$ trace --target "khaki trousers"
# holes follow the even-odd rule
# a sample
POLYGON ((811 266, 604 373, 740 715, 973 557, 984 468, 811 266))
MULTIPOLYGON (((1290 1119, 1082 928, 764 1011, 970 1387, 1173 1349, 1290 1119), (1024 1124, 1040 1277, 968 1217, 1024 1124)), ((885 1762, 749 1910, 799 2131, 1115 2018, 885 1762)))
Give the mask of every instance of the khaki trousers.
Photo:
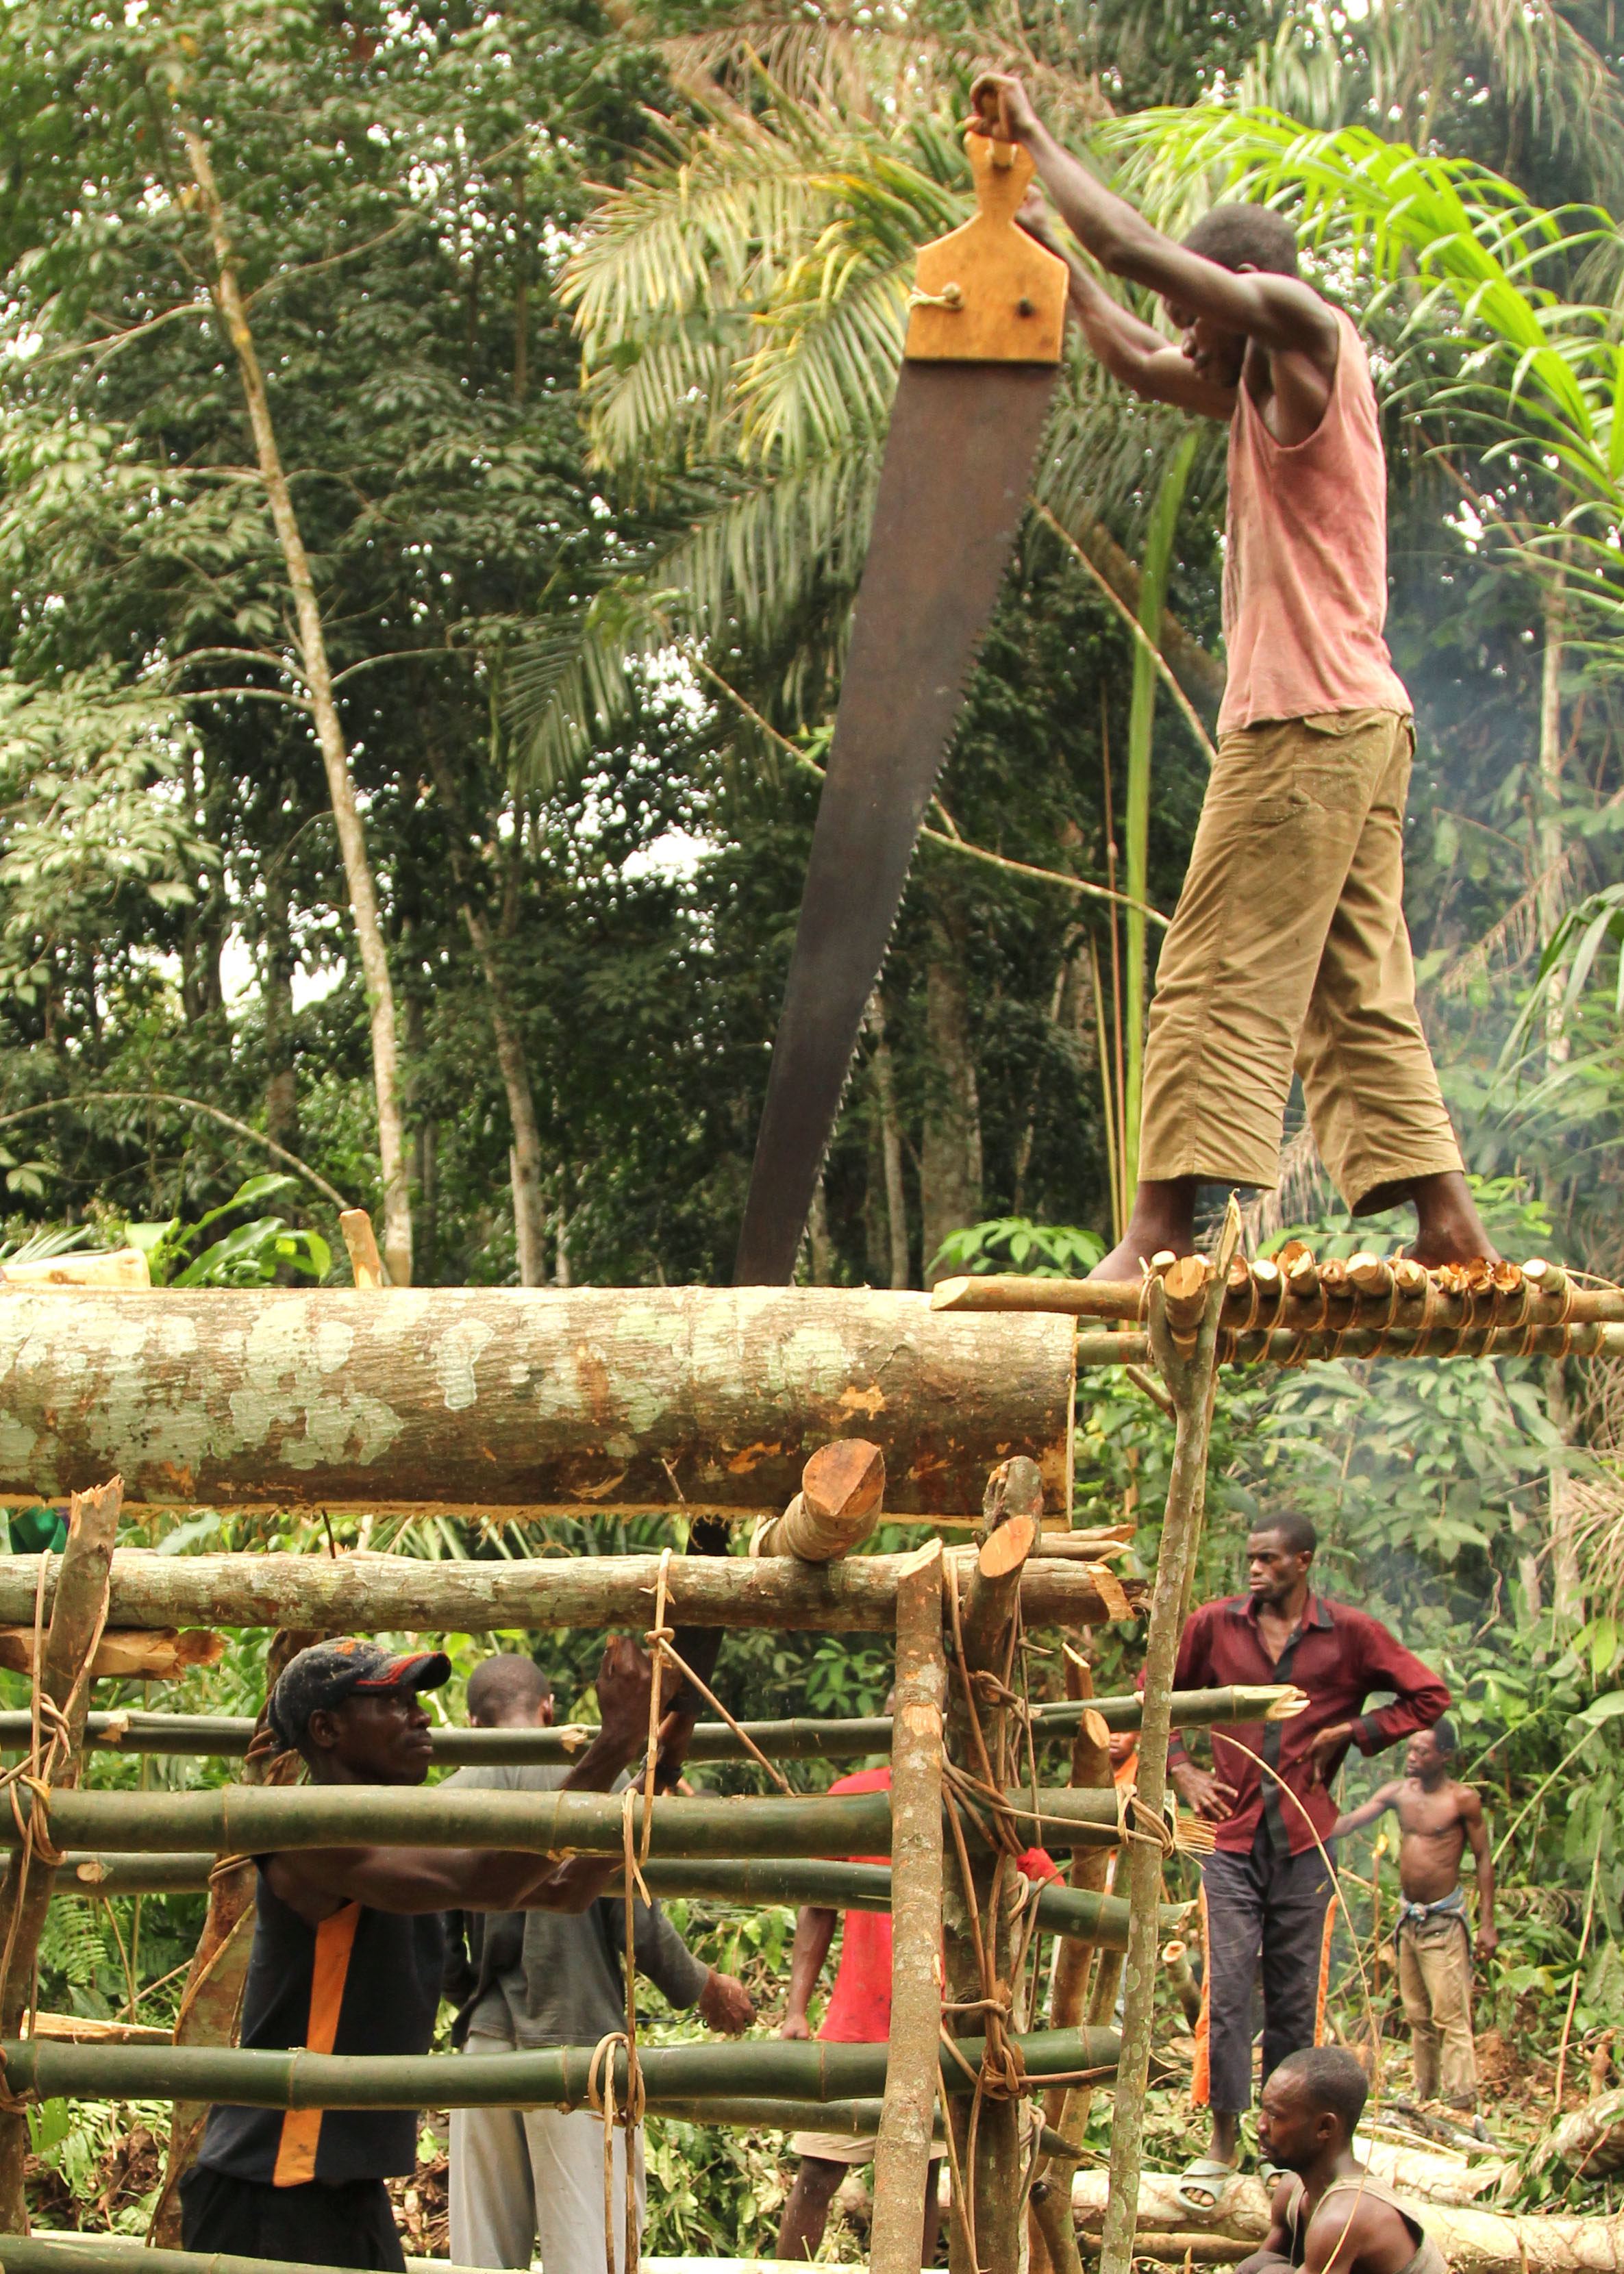
POLYGON ((1402 821, 1414 744, 1411 720, 1397 712, 1365 710, 1257 725, 1222 737, 1175 918, 1162 948, 1147 1032, 1139 1175, 1270 1186, 1277 1181, 1283 1115, 1294 1068, 1302 1077, 1311 1125, 1322 1159, 1351 1209, 1381 1186, 1462 1165, 1415 1005, 1414 968, 1402 911, 1402 821))
MULTIPOLYGON (((451 2111, 449 2172, 450 2255, 454 2263, 481 2268, 528 2270, 538 2257, 544 2274, 608 2274, 605 2211, 603 2123, 589 2111, 478 2107, 451 2111)), ((625 2131, 617 2127, 613 2140, 614 2274, 625 2274, 625 2131)), ((508 2039, 470 2032, 463 2057, 493 2057, 514 2051, 508 2039)), ((640 2230, 647 2215, 643 2134, 636 2127, 634 2145, 640 2230)))
POLYGON ((1416 2096, 1424 2102, 1441 2097, 1457 2109, 1474 2109, 1477 2099, 1477 2076, 1471 2018, 1471 1954, 1466 1928, 1461 1916, 1434 1916, 1424 1922, 1402 1925, 1396 1937, 1401 1997, 1411 2035, 1416 2096))

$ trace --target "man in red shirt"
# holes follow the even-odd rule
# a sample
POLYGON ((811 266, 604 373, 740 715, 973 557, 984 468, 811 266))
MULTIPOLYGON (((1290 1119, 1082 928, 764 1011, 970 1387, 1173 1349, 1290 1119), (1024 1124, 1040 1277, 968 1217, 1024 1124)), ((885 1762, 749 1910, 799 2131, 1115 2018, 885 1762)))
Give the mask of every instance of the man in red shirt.
POLYGON ((1213 2208, 1238 2158, 1240 2116, 1252 2104, 1252 1989, 1260 1956, 1264 1994, 1263 2080, 1289 2054, 1314 2044, 1333 1882, 1320 1845, 1328 1846, 1338 1811, 1329 1788, 1351 1744, 1368 1757, 1434 1723, 1449 1706, 1447 1687, 1371 1615, 1314 1593, 1309 1579, 1318 1535, 1307 1519, 1289 1513, 1261 1523, 1247 1540, 1248 1594, 1201 1606, 1185 1623, 1173 1681, 1176 1689, 1290 1682, 1307 1694, 1307 1707, 1289 1720, 1212 1729, 1213 1770, 1196 1765, 1176 1733, 1169 1749, 1169 1773, 1183 1800, 1217 1825, 1215 1852, 1204 1870, 1212 2151, 1185 2173, 1181 2187, 1189 2208, 1213 2208), (1366 1713, 1367 1697, 1393 1691, 1393 1702, 1366 1713))
MULTIPOLYGON (((834 1984, 817 2037, 833 2043, 883 2043, 889 2039, 891 1997, 892 1921, 890 1913, 849 1911, 844 1915, 841 1954, 834 1984)), ((873 2162, 876 2139, 830 2134, 797 2133, 790 2144, 801 2161, 779 2231, 777 2259, 803 2261, 815 2257, 821 2244, 831 2205, 846 2172, 873 2162)), ((805 1907, 798 1916, 786 2016, 778 2032, 783 2038, 805 2040, 811 2036, 807 2008, 833 1939, 838 1914, 831 1908, 805 1907)), ((922 2265, 934 2262, 939 2229, 939 2159, 933 2159, 929 2168, 922 2265)), ((890 1790, 892 1775, 889 1766, 853 1773, 830 1786, 831 1795, 890 1790)), ((1023 1853, 1018 1866, 1027 1879, 1042 1880, 1061 1876, 1052 1860, 1040 1849, 1023 1853)), ((848 1858, 886 1865, 889 1856, 848 1858)), ((886 1713, 894 1712, 894 1697, 886 1699, 886 1713)))

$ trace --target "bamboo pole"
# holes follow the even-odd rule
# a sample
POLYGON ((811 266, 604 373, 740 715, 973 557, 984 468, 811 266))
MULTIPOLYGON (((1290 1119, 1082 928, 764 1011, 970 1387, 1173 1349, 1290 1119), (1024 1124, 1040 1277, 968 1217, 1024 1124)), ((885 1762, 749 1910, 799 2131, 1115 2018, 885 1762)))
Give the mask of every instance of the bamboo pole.
MULTIPOLYGON (((1140 1736, 1138 1788, 1140 1803, 1154 1820, 1162 1816, 1165 1788, 1173 1674, 1180 1636, 1187 1569, 1199 1535, 1204 1502, 1217 1326, 1229 1268, 1241 1240, 1239 1209, 1231 1194, 1205 1301, 1205 1314, 1189 1356, 1181 1353, 1169 1324, 1162 1283, 1154 1279, 1149 1291, 1151 1334, 1157 1367, 1175 1404, 1176 1433, 1151 1608, 1144 1675, 1146 1705, 1140 1736)), ((1150 2056, 1157 1969, 1156 1902, 1162 1868, 1162 1852, 1154 1836, 1132 1840, 1126 1851, 1126 1892, 1132 1913, 1125 1977, 1121 2077, 1111 2136, 1110 2192, 1102 2239, 1101 2274, 1131 2274, 1142 2151, 1144 2099, 1150 2056)))
MULTIPOLYGON (((891 1909, 891 1879, 888 1867, 811 1859, 705 1857, 651 1859, 642 1866, 642 1876, 656 1897, 698 1898, 756 1909, 769 1903, 879 1912, 891 1909)), ((53 1892, 56 1898, 204 1893, 217 1859, 210 1850, 165 1854, 88 1855, 70 1850, 53 1892)), ((1041 1931, 1099 1947, 1126 1950, 1129 1916, 1125 1901, 1051 1883, 1039 1890, 1035 1898, 1036 1920, 1041 1931)), ((1161 1908, 1159 1932, 1175 1935, 1187 1925, 1188 1905, 1168 1903, 1161 1908)))
MULTIPOLYGON (((49 1773, 56 1792, 69 1792, 79 1777, 90 1683, 87 1669, 101 1632, 122 1495, 122 1482, 117 1476, 100 1488, 71 1495, 68 1534, 39 1675, 39 1695, 58 1710, 62 1748, 49 1773)), ((38 1944, 48 1914, 55 1872, 21 1847, 11 1857, 0 1891, 0 1946, 4 1951, 4 1977, 0 1984, 0 2034, 12 2039, 33 1998, 38 1944)), ((10 2105, 0 2118, 0 2228, 19 2233, 27 2228, 23 2173, 30 2140, 25 2116, 10 2105)), ((52 1758, 49 1728, 45 1732, 45 1760, 52 1758)))
POLYGON ((941 2008, 938 1971, 943 1916, 943 1757, 946 1673, 943 1640, 942 1552, 934 1541, 899 1583, 898 1592, 895 1715, 892 1744, 892 1929, 891 2008, 884 2097, 876 2144, 875 2210, 870 2241, 870 2274, 921 2274, 926 2195, 935 2134, 941 2008))
POLYGON ((583 1513, 779 1511, 799 1486, 808 1456, 861 1420, 884 1442, 891 1514, 959 1517, 977 1504, 987 1465, 1014 1443, 1037 1457, 1057 1503, 1068 1507, 1073 1333, 1059 1320, 1036 1318, 973 1322, 936 1315, 925 1293, 830 1288, 415 1289, 401 1286, 383 1303, 356 1289, 154 1291, 0 1289, 0 1369, 10 1425, 0 1442, 0 1497, 49 1498, 107 1473, 123 1459, 128 1498, 153 1506, 416 1506, 583 1513))
MULTIPOLYGON (((362 2057, 255 2049, 71 2044, 23 2038, 4 2043, 7 2075, 14 2090, 36 2091, 40 2097, 182 2098, 270 2108, 453 2108, 462 2106, 587 2106, 594 2045, 516 2051, 500 2061, 470 2060, 455 2054, 362 2057)), ((741 2096, 823 2102, 877 2096, 884 2086, 886 2045, 751 2040, 733 2043, 688 2043, 639 2049, 651 2112, 661 2101, 741 2096)), ((1118 2050, 1114 2032, 1032 2032, 1015 2038, 1034 2076, 1084 2067, 1112 2072, 1118 2050)), ((971 2090, 957 2063, 943 2050, 942 2079, 950 2095, 971 2090)), ((627 2060, 623 2048, 614 2055, 616 2096, 623 2102, 627 2060)), ((973 2064, 981 2057, 981 2041, 962 2043, 973 2064)))
MULTIPOLYGON (((227 1555, 164 1557, 121 1552, 114 1558, 111 1626, 147 1628, 175 1623, 312 1628, 332 1633, 393 1631, 485 1633, 518 1629, 647 1627, 661 1563, 658 1555, 437 1562, 388 1555, 227 1555), (152 1615, 155 1605, 174 1610, 176 1617, 152 1615)), ((897 1580, 907 1557, 864 1555, 816 1567, 788 1557, 749 1558, 699 1555, 671 1559, 667 1605, 673 1624, 804 1631, 888 1631, 893 1623, 897 1580)), ((1022 1615, 1028 1625, 1106 1623, 1113 1616, 1086 1566, 1034 1555, 1021 1581, 1022 1615)), ((32 1619, 38 1569, 36 1556, 0 1557, 0 1621, 32 1619)), ((417 1299, 404 1291, 372 1308, 387 1312, 417 1299)), ((57 1559, 51 1559, 46 1604, 51 1601, 57 1559)))
MULTIPOLYGON (((223 1855, 366 1845, 493 1848, 535 1854, 619 1854, 622 1842, 622 1796, 571 1791, 521 1794, 451 1785, 426 1788, 301 1786, 280 1788, 229 1786, 178 1792, 64 1791, 53 1799, 48 1820, 58 1847, 124 1854, 208 1849, 223 1855)), ((891 1838, 891 1796, 882 1792, 837 1796, 661 1798, 651 1815, 652 1855, 709 1856, 840 1856, 888 1852, 891 1838)), ((1023 1841, 1064 1847, 1116 1844, 1118 1821, 1111 1795, 1040 1788, 1034 1815, 1030 1791, 1012 1790, 1007 1802, 1023 1841)), ((19 1835, 10 1819, 0 1819, 0 1844, 15 1844, 19 1835)), ((632 1805, 632 1825, 641 1831, 643 1802, 639 1796, 632 1805)), ((981 1836, 970 1826, 973 1849, 981 1853, 981 1836)))
MULTIPOLYGON (((124 1753, 240 1758, 246 1755, 257 1723, 251 1717, 147 1713, 124 1709, 88 1716, 86 1745, 124 1753)), ((488 1729, 436 1727, 431 1733, 432 1758, 435 1765, 569 1764, 590 1739, 591 1732, 583 1725, 538 1728, 488 1729)), ((838 1721, 806 1719, 742 1722, 740 1726, 771 1759, 854 1758, 888 1751, 893 1736, 891 1718, 878 1716, 838 1721)), ((1171 1702, 1173 1726, 1186 1728, 1267 1719, 1271 1707, 1299 1695, 1291 1685, 1245 1685, 1176 1692, 1171 1702)), ((1073 1736, 1086 1713, 1096 1715, 1110 1732, 1138 1730, 1144 1700, 1137 1692, 1080 1701, 1049 1701, 1030 1709, 1035 1736, 1058 1741, 1073 1736)), ((739 1761, 749 1758, 748 1747, 727 1724, 700 1722, 686 1757, 691 1762, 739 1761)), ((26 1712, 0 1712, 0 1752, 26 1751, 31 1739, 26 1712)))

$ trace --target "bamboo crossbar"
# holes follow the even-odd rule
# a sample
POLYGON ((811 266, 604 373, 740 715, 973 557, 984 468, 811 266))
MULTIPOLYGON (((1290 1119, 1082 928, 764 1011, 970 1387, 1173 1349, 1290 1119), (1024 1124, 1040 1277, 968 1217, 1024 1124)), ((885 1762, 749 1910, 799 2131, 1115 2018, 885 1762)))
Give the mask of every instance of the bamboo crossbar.
MULTIPOLYGON (((1297 1367, 1313 1361, 1396 1358, 1619 1357, 1624 1354, 1624 1324, 1591 1322, 1569 1326, 1434 1328, 1423 1334, 1403 1328, 1350 1328, 1328 1331, 1271 1330, 1242 1333, 1221 1330, 1217 1341, 1217 1365, 1297 1367)), ((1148 1366, 1153 1361, 1148 1336, 1136 1331, 1079 1334, 1077 1358, 1079 1368, 1120 1365, 1148 1366)))
MULTIPOLYGON (((166 2099, 286 2109, 587 2106, 594 2046, 550 2047, 474 2059, 457 2054, 370 2057, 214 2046, 82 2045, 25 2038, 0 2046, 5 2081, 14 2093, 56 2098, 166 2099)), ((748 2040, 641 2047, 639 2057, 651 2113, 661 2101, 737 2096, 820 2103, 873 2097, 883 2089, 886 2045, 748 2040)), ((1017 2037, 1028 2074, 1037 2078, 1081 2070, 1115 2071, 1118 2041, 1113 2030, 1034 2032, 1017 2037)), ((944 2049, 941 2056, 942 2078, 949 2094, 970 2091, 973 2081, 944 2049)), ((626 2057, 623 2046, 614 2054, 616 2099, 624 2104, 626 2057)), ((958 2041, 973 2070, 981 2059, 981 2039, 958 2041)))
MULTIPOLYGON (((891 1907, 891 1875, 887 1866, 848 1864, 823 1859, 651 1857, 642 1868, 643 1879, 656 1897, 701 1898, 747 1908, 778 1903, 883 1913, 891 1907)), ((109 1897, 202 1892, 217 1859, 210 1851, 89 1855, 70 1850, 56 1881, 56 1895, 109 1897)), ((1129 1912, 1124 1901, 1048 1883, 1034 1896, 1037 1923, 1044 1931, 1115 1949, 1126 1949, 1129 1912)), ((1169 1903, 1161 1907, 1161 1931, 1175 1934, 1187 1924, 1187 1905, 1169 1903)))
MULTIPOLYGON (((47 1821, 53 1844, 75 1850, 168 1853, 209 1849, 219 1854, 256 1855, 279 1849, 381 1845, 497 1849, 542 1855, 618 1854, 624 1838, 621 1796, 579 1792, 502 1792, 452 1785, 432 1788, 228 1786, 183 1792, 74 1790, 52 1796, 47 1821)), ((651 1854, 707 1857, 837 1857, 890 1852, 891 1796, 881 1792, 838 1796, 659 1798, 652 1811, 651 1854)), ((1118 1834, 1115 1795, 1041 1788, 1034 1817, 1029 1792, 1011 1792, 1007 1803, 1023 1843, 1050 1846, 1116 1845, 1118 1834)), ((0 1846, 18 1844, 17 1826, 9 1816, 0 1821, 0 1846)), ((639 1794, 631 1806, 634 1828, 641 1834, 643 1803, 639 1794)))
MULTIPOLYGON (((86 2233, 43 2233, 37 2231, 28 2236, 0 2235, 0 2263, 10 2274, 341 2274, 342 2270, 301 2262, 272 2261, 220 2253, 199 2253, 150 2248, 138 2236, 86 2233)), ((462 2267, 442 2259, 406 2257, 406 2274, 480 2274, 480 2270, 462 2267)))
MULTIPOLYGON (((112 1630, 181 1626, 270 1627, 339 1632, 487 1633, 496 1630, 622 1627, 640 1633, 650 1623, 660 1562, 654 1555, 504 1561, 439 1561, 388 1555, 225 1555, 168 1557, 123 1550, 114 1555, 108 1626, 112 1630)), ((894 1623, 896 1587, 908 1556, 876 1554, 812 1567, 788 1558, 676 1556, 669 1562, 668 1613, 673 1623, 793 1631, 884 1631, 894 1623)), ((1026 1626, 1101 1624, 1113 1617, 1086 1565, 1057 1558, 1033 1558, 1022 1577, 1021 1607, 1026 1626)), ((0 1556, 0 1625, 34 1623, 39 1558, 0 1556)), ((61 1559, 52 1556, 44 1596, 49 1616, 61 1559)))
MULTIPOLYGON (((245 1756, 256 1725, 252 1718, 121 1711, 88 1716, 86 1743, 94 1748, 132 1754, 237 1758, 245 1756)), ((583 1727, 496 1729, 437 1728, 431 1732, 432 1758, 438 1765, 568 1765, 591 1736, 583 1727)), ((740 1725, 769 1759, 846 1759, 884 1753, 890 1746, 892 1725, 890 1716, 840 1720, 790 1719, 740 1725)), ((1289 1685, 1241 1685, 1173 1694, 1173 1724, 1185 1728, 1257 1720, 1289 1691, 1289 1685)), ((1135 1731, 1144 1713, 1142 1695, 1133 1692, 1086 1701, 1053 1700, 1032 1708, 1034 1732, 1041 1737, 1070 1737, 1086 1712, 1096 1713, 1109 1731, 1135 1731)), ((692 1764, 749 1758, 747 1746, 726 1723, 700 1722, 687 1753, 692 1764)), ((20 1711, 0 1711, 0 1753, 26 1751, 32 1742, 32 1715, 20 1711)))

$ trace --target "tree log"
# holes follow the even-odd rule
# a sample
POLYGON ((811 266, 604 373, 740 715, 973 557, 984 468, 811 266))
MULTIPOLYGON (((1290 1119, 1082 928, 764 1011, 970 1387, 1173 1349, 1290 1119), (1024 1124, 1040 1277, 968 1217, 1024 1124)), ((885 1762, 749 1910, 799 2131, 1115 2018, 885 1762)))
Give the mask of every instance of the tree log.
MULTIPOLYGON (((1453 2274, 1624 2274, 1624 2214, 1597 2218, 1567 2217, 1546 2210, 1513 2218, 1471 2207, 1441 2205, 1417 2201, 1416 2214, 1440 2250, 1453 2274)), ((1192 2234, 1191 2216, 1176 2203, 1174 2176, 1146 2172, 1141 2180, 1140 2221, 1134 2242, 1134 2256, 1182 2266, 1192 2248, 1196 2263, 1232 2264, 1258 2248, 1268 2228, 1268 2190, 1256 2178, 1242 2177, 1226 2190, 1222 2215, 1192 2234)), ((1084 2232, 1085 2248, 1099 2230, 1105 2202, 1105 2176, 1098 2172, 1079 2172, 1073 2184, 1073 2215, 1084 2232)))
POLYGON ((1068 1508, 1073 1335, 1060 1320, 957 1321, 935 1315, 926 1296, 846 1289, 395 1290, 387 1304, 354 1291, 0 1291, 0 1495, 48 1499, 122 1464, 130 1497, 152 1505, 441 1504, 565 1512, 781 1509, 813 1449, 858 1424, 883 1442, 893 1512, 947 1515, 971 1508, 986 1465, 1012 1444, 1037 1458, 1058 1505, 1068 1508))
MULTIPOLYGON (((147 2248, 139 2237, 98 2233, 61 2232, 28 2237, 0 2236, 4 2265, 15 2274, 267 2274, 270 2262, 224 2254, 198 2254, 147 2248)), ((461 2268, 444 2260, 408 2257, 404 2261, 408 2274, 479 2274, 479 2270, 461 2268)), ((279 2274, 340 2274, 337 2270, 291 2262, 276 2262, 279 2274)))
MULTIPOLYGON (((298 1787, 278 1788, 234 1785, 179 1792, 61 1791, 52 1797, 48 1822, 56 1845, 111 1854, 209 1849, 215 1853, 256 1855, 274 1850, 369 1844, 489 1848, 530 1853, 619 1854, 623 1836, 620 1796, 581 1792, 514 1793, 466 1788, 298 1787)), ((891 1796, 883 1792, 837 1796, 658 1798, 652 1810, 652 1852, 656 1856, 740 1857, 836 1857, 889 1852, 891 1838, 891 1796)), ((1035 1818, 1030 1791, 1013 1790, 1007 1798, 1025 1843, 1062 1846, 1116 1844, 1117 1824, 1113 1796, 1040 1788, 1035 1818)), ((0 1844, 17 1844, 19 1834, 10 1817, 0 1820, 0 1844)), ((633 1825, 641 1832, 642 1796, 633 1805, 633 1825)), ((971 1824, 967 1834, 977 1849, 981 1837, 971 1824)))
MULTIPOLYGON (((660 1558, 650 1555, 455 1562, 381 1555, 229 1555, 166 1557, 121 1550, 114 1558, 110 1628, 148 1628, 170 1623, 314 1628, 327 1632, 410 1631, 485 1633, 510 1629, 647 1627, 654 1601, 660 1558)), ((673 1620, 696 1626, 766 1628, 774 1630, 884 1631, 893 1624, 897 1579, 906 1556, 869 1555, 814 1567, 790 1558, 693 1555, 671 1560, 667 1600, 673 1620)), ((1103 1623, 1112 1616, 1085 1567, 1034 1557, 1021 1579, 1021 1604, 1026 1625, 1103 1623)), ((0 1619, 31 1619, 39 1561, 34 1556, 0 1557, 0 1619)), ((395 1293, 374 1311, 393 1311, 407 1299, 395 1293)))
MULTIPOLYGON (((251 1717, 147 1713, 123 1708, 113 1713, 91 1713, 86 1725, 86 1745, 128 1752, 239 1758, 246 1754, 256 1724, 251 1717)), ((590 1739, 584 1726, 530 1729, 434 1728, 430 1735, 435 1764, 568 1764, 590 1739)), ((885 1751, 892 1740, 890 1716, 839 1721, 798 1719, 741 1724, 770 1758, 845 1759, 885 1751)), ((1299 1695, 1290 1685, 1240 1686, 1173 1694, 1172 1725, 1191 1728, 1264 1720, 1271 1705, 1299 1695)), ((1031 1709, 1038 1739, 1071 1736, 1086 1713, 1096 1715, 1109 1731, 1138 1730, 1143 1712, 1143 1697, 1132 1693, 1087 1701, 1054 1701, 1031 1709)), ((701 1722, 686 1755, 690 1762, 738 1761, 749 1758, 748 1750, 726 1723, 701 1722)), ((29 1714, 0 1711, 0 1752, 27 1750, 29 1714)))
MULTIPOLYGON (((80 1773, 90 1681, 86 1669, 101 1624, 121 1502, 122 1484, 117 1477, 99 1488, 72 1495, 68 1534, 39 1675, 39 1691, 65 1714, 64 1749, 50 1773, 55 1791, 70 1796, 80 1773)), ((39 1939, 46 1921, 55 1872, 19 1846, 10 1860, 0 1892, 0 1941, 8 1964, 0 1992, 0 2033, 13 2037, 30 1999, 39 1939)), ((0 2114, 0 2231, 26 2232, 24 2167, 30 2142, 26 2122, 20 2112, 0 2114)))
MULTIPOLYGON (((43 2098, 177 2098, 274 2108, 451 2108, 462 2106, 587 2106, 593 2045, 513 2052, 499 2060, 470 2060, 456 2054, 363 2057, 232 2048, 65 2044, 24 2039, 4 2044, 7 2076, 14 2090, 34 2090, 43 2098)), ((749 2040, 738 2043, 694 2043, 639 2049, 651 2112, 661 2098, 745 2096, 823 2102, 876 2096, 884 2083, 885 2045, 749 2040)), ((1111 2031, 1048 2031, 1016 2037, 1033 2076, 1089 2067, 1109 2073, 1115 2066, 1118 2040, 1111 2031)), ((941 2074, 950 2095, 971 2089, 958 2064, 943 2051, 941 2074)), ((627 2059, 623 2048, 615 2054, 616 2097, 623 2104, 627 2059)), ((962 2047, 973 2063, 981 2058, 981 2040, 968 2039, 962 2047)))

